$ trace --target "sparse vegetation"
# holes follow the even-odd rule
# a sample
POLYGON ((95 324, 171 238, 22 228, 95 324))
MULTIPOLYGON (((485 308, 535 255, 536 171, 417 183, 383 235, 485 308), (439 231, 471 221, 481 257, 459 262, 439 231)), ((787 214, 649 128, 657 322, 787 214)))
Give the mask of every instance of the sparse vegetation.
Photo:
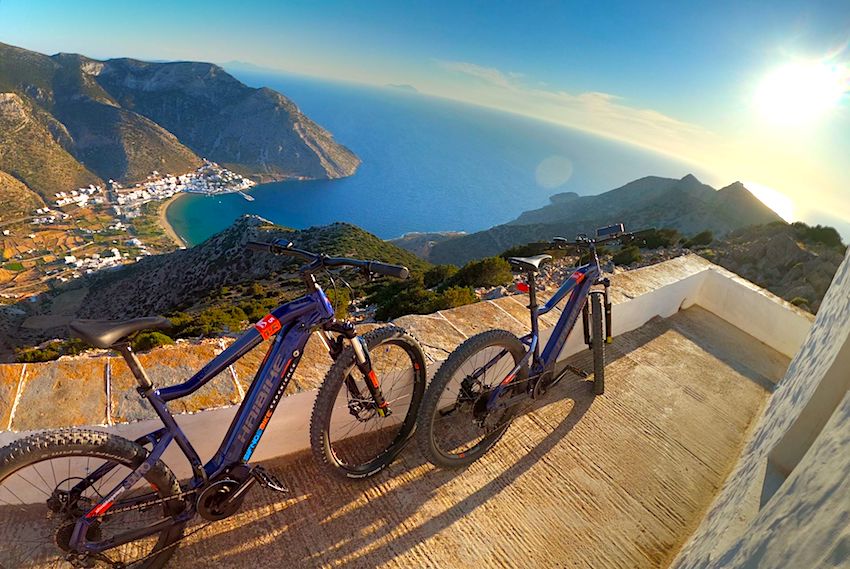
POLYGON ((458 271, 457 267, 453 265, 436 265, 424 272, 424 286, 427 288, 433 288, 453 277, 458 271))
POLYGON ((642 248, 655 249, 661 247, 670 247, 679 242, 682 236, 676 229, 666 228, 652 230, 642 234, 637 244, 642 248))
POLYGON ((490 257, 476 261, 472 261, 463 266, 459 271, 441 285, 445 287, 452 286, 483 287, 496 286, 508 284, 512 279, 512 272, 509 263, 501 257, 490 257))
POLYGON ((640 262, 642 258, 640 250, 636 245, 632 245, 623 248, 615 254, 613 255, 612 260, 616 265, 630 265, 634 263, 640 262))
POLYGON ((791 225, 800 239, 806 242, 815 243, 819 243, 842 252, 846 249, 840 235, 836 229, 832 227, 819 225, 810 226, 802 222, 796 222, 791 225))
POLYGON ((141 332, 133 339, 132 346, 133 350, 137 352, 147 351, 160 346, 174 344, 174 340, 169 336, 159 331, 141 332))
POLYGON ((695 235, 684 243, 684 246, 688 248, 692 248, 710 245, 714 240, 714 236, 712 231, 706 230, 695 235))

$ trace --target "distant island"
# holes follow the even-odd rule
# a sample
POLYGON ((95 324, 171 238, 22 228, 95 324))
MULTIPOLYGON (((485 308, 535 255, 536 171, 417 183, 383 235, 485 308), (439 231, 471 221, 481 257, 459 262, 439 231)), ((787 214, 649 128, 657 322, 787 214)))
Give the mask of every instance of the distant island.
POLYGON ((395 84, 389 83, 391 84, 386 84, 386 87, 394 89, 406 91, 415 93, 419 93, 418 89, 412 85, 408 84, 395 84))
POLYGON ((292 101, 270 88, 251 89, 214 64, 192 62, 152 63, 129 59, 96 60, 80 55, 62 53, 50 56, 0 43, 0 204, 0 300, 12 301, 41 293, 57 283, 133 261, 150 254, 171 250, 182 242, 166 223, 163 203, 182 192, 213 194, 231 192, 244 193, 257 183, 284 180, 333 179, 355 174, 361 160, 333 139, 331 134, 304 115, 292 101))

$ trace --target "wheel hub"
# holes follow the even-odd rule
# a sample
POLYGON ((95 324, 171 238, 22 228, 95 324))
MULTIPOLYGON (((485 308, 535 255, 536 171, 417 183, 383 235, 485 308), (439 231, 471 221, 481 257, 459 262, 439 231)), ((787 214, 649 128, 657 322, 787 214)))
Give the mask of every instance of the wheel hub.
POLYGON ((489 415, 488 404, 492 389, 486 389, 476 397, 472 407, 472 413, 476 422, 483 426, 489 415))

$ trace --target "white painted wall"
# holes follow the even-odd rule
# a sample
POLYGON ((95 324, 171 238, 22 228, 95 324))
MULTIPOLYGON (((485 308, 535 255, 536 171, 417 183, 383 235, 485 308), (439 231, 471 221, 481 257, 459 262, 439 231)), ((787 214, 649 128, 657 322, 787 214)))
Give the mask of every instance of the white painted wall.
POLYGON ((768 296, 763 289, 753 288, 734 278, 730 278, 729 274, 710 268, 703 272, 703 283, 696 303, 790 358, 794 356, 805 339, 814 320, 790 309, 768 296))
MULTIPOLYGON (((637 329, 656 317, 667 318, 684 308, 700 305, 784 354, 793 355, 802 343, 811 325, 811 320, 799 312, 788 309, 785 305, 763 291, 725 271, 707 268, 702 271, 613 306, 614 334, 618 335, 637 329)), ((309 390, 283 398, 254 455, 254 460, 263 460, 292 453, 309 448, 309 420, 317 390, 309 390)), ((237 405, 177 416, 177 420, 202 458, 206 460, 214 454, 236 411, 237 405)), ((153 420, 98 428, 132 439, 161 427, 158 422, 153 420)), ((174 444, 165 455, 165 460, 178 476, 190 476, 190 469, 174 444)), ((558 359, 562 360, 585 349, 580 321, 558 359)), ((0 432, 0 447, 28 433, 0 432)), ((541 348, 551 333, 551 328, 541 332, 541 348)), ((439 364, 435 363, 429 371, 432 375, 439 364)))
MULTIPOLYGON (((818 312, 817 318, 770 399, 762 418, 706 516, 672 564, 676 569, 715 569, 850 568, 850 420, 850 305, 850 253, 849 249, 844 262, 839 268, 818 312)), ((766 330, 768 337, 781 332, 776 341, 789 341, 783 334, 796 334, 795 323, 761 314, 765 319, 758 326, 775 326, 766 330)), ((736 299, 731 298, 723 304, 736 305, 736 299)))

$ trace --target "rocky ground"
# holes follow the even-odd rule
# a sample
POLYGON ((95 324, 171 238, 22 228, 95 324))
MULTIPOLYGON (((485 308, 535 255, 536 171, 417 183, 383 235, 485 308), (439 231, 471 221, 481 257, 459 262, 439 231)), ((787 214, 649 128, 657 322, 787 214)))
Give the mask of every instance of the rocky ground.
MULTIPOLYGON (((790 225, 764 225, 734 232, 724 239, 715 241, 711 245, 693 250, 680 246, 641 250, 641 261, 625 266, 614 265, 609 255, 600 259, 606 273, 617 273, 655 264, 693 252, 743 277, 806 310, 816 313, 845 254, 836 247, 801 239, 790 225)), ((578 257, 567 256, 544 265, 538 280, 539 290, 551 292, 557 289, 575 269, 578 257)), ((492 299, 516 292, 515 284, 524 278, 520 275, 514 275, 514 282, 507 286, 475 290, 480 299, 492 299)))

